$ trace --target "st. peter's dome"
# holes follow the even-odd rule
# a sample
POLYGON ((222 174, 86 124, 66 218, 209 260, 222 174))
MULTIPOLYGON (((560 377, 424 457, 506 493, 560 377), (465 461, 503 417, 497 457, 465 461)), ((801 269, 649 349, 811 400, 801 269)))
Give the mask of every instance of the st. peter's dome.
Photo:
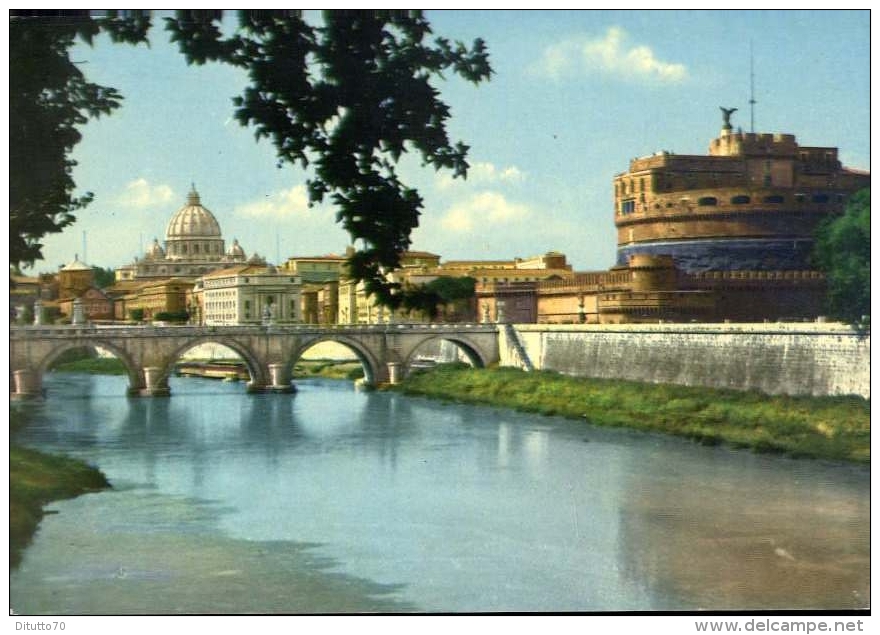
POLYGON ((167 226, 166 240, 200 238, 218 238, 222 236, 219 224, 213 214, 201 204, 199 195, 193 186, 187 197, 187 203, 172 216, 167 226))
POLYGON ((186 204, 173 215, 167 226, 165 245, 165 255, 169 260, 204 261, 219 262, 224 254, 224 243, 219 224, 213 214, 201 204, 199 195, 193 186, 188 195, 186 204))

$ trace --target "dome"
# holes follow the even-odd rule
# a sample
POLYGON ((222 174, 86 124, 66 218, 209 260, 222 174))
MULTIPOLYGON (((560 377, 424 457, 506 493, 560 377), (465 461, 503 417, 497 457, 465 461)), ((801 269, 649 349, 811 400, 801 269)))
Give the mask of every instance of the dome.
POLYGON ((234 257, 238 257, 245 258, 245 252, 239 244, 238 240, 234 239, 227 252, 227 256, 234 257))
POLYGON ((166 240, 173 240, 197 238, 221 238, 221 232, 218 222, 212 213, 201 204, 199 195, 194 187, 188 195, 186 204, 176 212, 167 225, 166 234, 166 240))
POLYGON ((165 252, 155 237, 153 242, 148 249, 146 253, 147 258, 157 259, 161 259, 165 258, 165 252))
POLYGON ((77 254, 74 260, 66 265, 60 270, 65 271, 78 271, 91 270, 92 268, 87 265, 79 260, 77 254))

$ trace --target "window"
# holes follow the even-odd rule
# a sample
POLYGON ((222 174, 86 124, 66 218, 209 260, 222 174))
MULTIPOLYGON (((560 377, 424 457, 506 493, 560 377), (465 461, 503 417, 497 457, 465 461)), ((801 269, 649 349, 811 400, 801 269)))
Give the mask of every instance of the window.
POLYGON ((633 213, 635 210, 635 200, 633 199, 623 200, 621 206, 621 213, 625 215, 633 213))
POLYGON ((698 206, 713 206, 717 205, 717 197, 706 196, 708 197, 703 197, 698 199, 698 206))
POLYGON ((801 193, 799 193, 795 195, 796 202, 798 203, 802 203, 806 202, 806 195, 801 193))
POLYGON ((780 195, 768 195, 763 198, 763 203, 778 204, 784 203, 784 196, 780 195))
POLYGON ((814 194, 812 197, 812 202, 817 203, 828 203, 830 197, 826 194, 821 193, 819 194, 814 194))
POLYGON ((750 203, 750 196, 746 195, 738 195, 731 198, 731 203, 739 205, 740 204, 746 204, 750 203))

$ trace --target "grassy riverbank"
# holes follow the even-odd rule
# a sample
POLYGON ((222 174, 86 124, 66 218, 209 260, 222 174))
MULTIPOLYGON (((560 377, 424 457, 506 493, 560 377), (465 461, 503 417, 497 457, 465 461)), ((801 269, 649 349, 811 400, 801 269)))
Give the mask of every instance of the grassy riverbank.
POLYGON ((114 357, 87 357, 84 358, 57 364, 52 370, 58 372, 72 372, 94 374, 123 375, 127 373, 125 366, 120 360, 114 357))
MULTIPOLYGON (((100 471, 78 460, 62 456, 54 456, 11 444, 9 451, 10 566, 15 567, 20 563, 22 550, 29 544, 44 514, 43 506, 52 501, 75 497, 81 494, 109 487, 109 483, 100 471)), ((13 410, 10 414, 10 428, 14 430, 25 425, 23 415, 13 410)))
POLYGON ((304 360, 300 359, 297 363, 293 371, 293 375, 294 379, 299 378, 318 377, 334 379, 356 380, 363 377, 363 369, 361 363, 357 361, 317 360, 304 360))
POLYGON ((431 370, 414 373, 398 388, 404 393, 467 403, 495 405, 527 412, 581 419, 603 426, 617 426, 678 435, 709 445, 724 443, 757 451, 783 453, 793 456, 864 462, 870 461, 870 401, 855 397, 828 397, 824 398, 769 396, 758 393, 570 377, 550 372, 525 372, 509 368, 475 369, 445 364, 431 370))

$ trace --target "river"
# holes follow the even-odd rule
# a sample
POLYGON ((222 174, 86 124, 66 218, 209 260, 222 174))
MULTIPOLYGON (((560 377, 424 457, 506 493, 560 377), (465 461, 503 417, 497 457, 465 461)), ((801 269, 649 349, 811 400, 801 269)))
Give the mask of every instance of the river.
POLYGON ((33 448, 76 456, 101 468, 114 489, 51 504, 32 545, 10 578, 10 608, 19 614, 637 611, 866 608, 869 603, 869 468, 767 456, 638 432, 597 428, 582 422, 418 399, 392 393, 356 391, 351 383, 325 380, 299 381, 296 395, 248 395, 241 384, 195 379, 171 379, 171 398, 125 398, 126 378, 55 373, 46 376, 47 399, 26 406, 35 421, 15 439, 33 448))

